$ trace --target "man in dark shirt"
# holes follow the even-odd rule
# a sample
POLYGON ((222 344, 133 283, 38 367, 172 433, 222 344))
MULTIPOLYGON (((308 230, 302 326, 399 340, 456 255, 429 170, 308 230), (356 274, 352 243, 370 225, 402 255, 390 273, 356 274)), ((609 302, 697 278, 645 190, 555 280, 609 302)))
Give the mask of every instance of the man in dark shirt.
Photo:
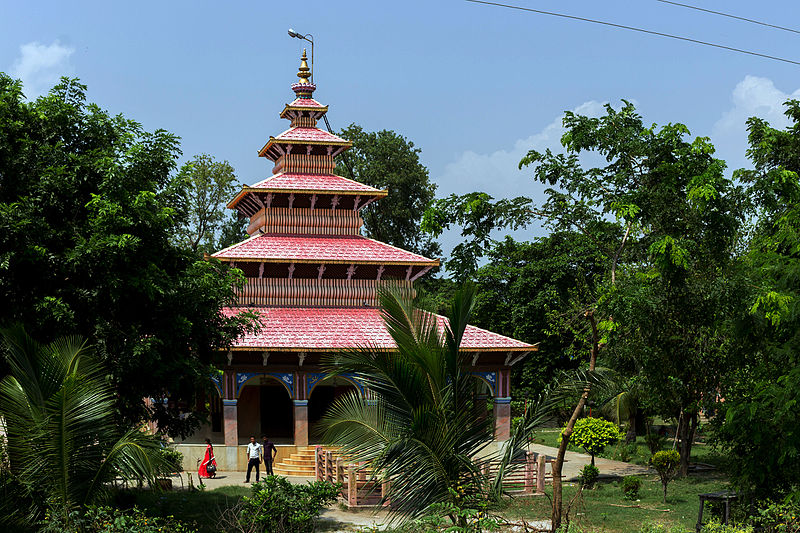
POLYGON ((266 475, 274 475, 272 466, 274 459, 277 455, 277 450, 273 443, 265 436, 262 435, 262 439, 263 443, 262 447, 262 451, 266 475))

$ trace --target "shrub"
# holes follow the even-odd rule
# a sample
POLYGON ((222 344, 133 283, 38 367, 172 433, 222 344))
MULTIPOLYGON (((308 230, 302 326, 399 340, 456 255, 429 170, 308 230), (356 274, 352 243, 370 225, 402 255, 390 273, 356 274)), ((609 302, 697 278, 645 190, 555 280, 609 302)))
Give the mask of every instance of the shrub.
POLYGON ((76 511, 70 513, 66 523, 62 519, 62 515, 52 516, 46 523, 42 531, 46 532, 81 533, 161 533, 165 532, 176 533, 196 533, 195 529, 175 519, 171 516, 164 518, 147 516, 144 512, 137 508, 125 511, 110 507, 87 507, 83 513, 76 511))
POLYGON ((573 432, 570 438, 570 442, 583 448, 592 458, 592 466, 595 462, 595 455, 603 451, 606 446, 613 443, 622 436, 617 425, 606 420, 590 417, 578 419, 574 426, 573 432))
POLYGON ((663 449, 666 444, 666 437, 656 432, 652 431, 647 433, 644 439, 652 455, 663 449))
POLYGON ((685 529, 678 526, 672 526, 674 525, 667 526, 666 524, 655 522, 646 522, 642 524, 639 530, 639 533, 685 533, 685 529))
POLYGON ((341 486, 322 481, 310 482, 304 485, 293 485, 283 477, 269 476, 252 486, 252 495, 243 497, 242 505, 235 519, 243 531, 266 531, 280 533, 309 533, 314 531, 316 519, 324 506, 335 501, 340 493, 341 486))
POLYGON ((761 505, 756 516, 755 521, 760 530, 766 533, 793 533, 800 532, 800 504, 789 500, 782 502, 766 502, 761 505))
POLYGON ((642 482, 640 478, 636 476, 630 475, 632 476, 625 476, 622 480, 621 487, 623 492, 626 499, 633 500, 637 500, 639 497, 639 491, 641 487, 642 482))
POLYGON ((599 470, 596 466, 592 465, 585 465, 581 471, 580 476, 581 483, 583 487, 590 489, 594 486, 599 476, 599 470))
POLYGON ((159 475, 165 475, 183 471, 183 454, 179 451, 169 446, 165 446, 159 451, 165 463, 163 467, 159 469, 159 475))
POLYGON ((700 533, 752 533, 754 529, 750 526, 734 525, 722 524, 715 520, 713 520, 703 525, 700 533))
POLYGON ((668 483, 672 480, 676 473, 680 462, 680 454, 674 450, 662 451, 657 452, 651 457, 650 462, 654 469, 658 472, 663 488, 663 502, 666 503, 667 487, 668 483))

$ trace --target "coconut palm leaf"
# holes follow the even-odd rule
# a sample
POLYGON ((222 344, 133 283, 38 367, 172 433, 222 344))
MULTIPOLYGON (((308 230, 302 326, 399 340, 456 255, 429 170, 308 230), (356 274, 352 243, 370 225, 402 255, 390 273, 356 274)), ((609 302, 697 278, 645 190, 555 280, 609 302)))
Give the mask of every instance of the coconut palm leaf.
POLYGON ((473 307, 474 290, 468 287, 457 293, 451 305, 448 323, 443 323, 434 315, 414 308, 412 302, 401 294, 388 289, 380 292, 383 321, 397 348, 388 353, 369 346, 336 354, 324 361, 325 370, 335 375, 347 373, 355 376, 364 386, 366 394, 353 393, 337 400, 322 419, 325 441, 339 446, 351 461, 366 463, 373 476, 387 476, 391 481, 390 497, 394 516, 413 517, 425 512, 432 504, 458 501, 456 489, 460 486, 475 491, 484 487, 475 458, 485 454, 486 449, 493 441, 493 420, 474 415, 473 398, 478 380, 467 371, 468 357, 459 347, 473 307))
POLYGON ((53 512, 65 513, 78 506, 97 501, 105 496, 108 482, 119 474, 130 479, 153 481, 156 467, 163 463, 155 439, 135 429, 126 431, 118 426, 114 416, 114 395, 105 378, 104 370, 93 357, 91 349, 79 338, 64 338, 47 345, 41 345, 29 337, 20 326, 0 331, 10 372, 0 383, 0 414, 5 422, 11 471, 32 493, 44 495, 44 505, 53 512))

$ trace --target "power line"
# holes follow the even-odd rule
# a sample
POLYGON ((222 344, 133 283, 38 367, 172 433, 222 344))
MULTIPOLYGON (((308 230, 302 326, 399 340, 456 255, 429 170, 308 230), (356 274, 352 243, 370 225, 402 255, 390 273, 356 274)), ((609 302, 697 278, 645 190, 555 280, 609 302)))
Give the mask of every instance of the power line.
POLYGON ((676 2, 669 0, 656 0, 663 3, 664 3, 704 12, 718 15, 739 20, 772 28, 795 33, 800 34, 800 31, 794 29, 767 23, 747 18, 726 13, 703 8, 697 6, 676 2))
POLYGON ((779 61, 796 65, 800 65, 800 62, 788 59, 756 52, 690 38, 641 28, 614 23, 559 13, 540 10, 513 5, 481 0, 464 0, 468 2, 524 11, 587 22, 609 26, 633 31, 685 41, 735 52, 764 58, 779 61))

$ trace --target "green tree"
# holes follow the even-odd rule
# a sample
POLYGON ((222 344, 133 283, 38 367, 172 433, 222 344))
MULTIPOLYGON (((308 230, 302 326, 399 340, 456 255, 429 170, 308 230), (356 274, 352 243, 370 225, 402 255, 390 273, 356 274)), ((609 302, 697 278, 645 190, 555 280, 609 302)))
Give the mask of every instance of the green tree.
POLYGON ((679 453, 675 450, 657 451, 651 458, 650 461, 651 466, 658 472, 660 480, 662 484, 663 492, 663 503, 666 503, 667 491, 668 483, 674 478, 678 471, 681 462, 679 453))
MULTIPOLYGON (((415 516, 423 513, 436 504, 447 504, 462 508, 481 504, 502 494, 502 478, 511 467, 509 461, 523 447, 532 428, 544 420, 549 408, 545 401, 531 408, 503 451, 503 455, 489 458, 501 460, 497 475, 491 479, 485 479, 476 460, 493 440, 493 420, 473 416, 472 401, 476 378, 466 371, 470 356, 459 348, 473 305, 473 290, 468 288, 456 293, 451 305, 448 327, 442 332, 434 315, 413 308, 412 302, 393 292, 381 292, 381 300, 385 324, 397 347, 395 351, 377 353, 368 348, 336 355, 328 360, 326 370, 333 374, 348 373, 355 376, 367 390, 363 395, 357 392, 336 400, 324 418, 325 441, 340 446, 344 454, 356 461, 366 461, 371 470, 391 480, 390 498, 393 511, 403 516, 415 516)), ((453 514, 450 519, 459 526, 464 518, 453 514)))
POLYGON ((241 333, 249 320, 242 316, 225 319, 219 308, 235 303, 235 287, 242 282, 241 272, 214 261, 203 261, 173 239, 187 219, 188 198, 182 181, 173 174, 179 151, 177 137, 165 131, 145 132, 138 123, 120 116, 112 116, 85 100, 85 86, 66 78, 46 96, 25 103, 19 83, 0 73, 0 301, 0 324, 22 323, 34 337, 45 342, 73 332, 91 340, 109 370, 118 397, 117 410, 129 424, 148 418, 157 421, 162 429, 185 434, 198 425, 197 415, 180 416, 193 405, 198 389, 207 385, 212 359, 241 333), (142 398, 167 400, 146 409, 142 398))
POLYGON ((227 213, 226 206, 238 188, 238 182, 233 167, 226 161, 217 161, 209 154, 199 154, 180 168, 177 178, 181 181, 188 200, 187 215, 176 236, 181 244, 185 245, 195 253, 212 253, 244 239, 246 235, 243 229, 244 222, 234 213, 227 213))
POLYGON ((345 162, 336 169, 344 176, 376 188, 388 190, 388 196, 362 210, 365 232, 368 237, 430 257, 438 257, 441 253, 439 246, 434 240, 420 231, 420 222, 427 207, 434 198, 436 185, 430 181, 428 170, 419 160, 420 149, 402 135, 390 130, 369 132, 354 123, 342 130, 338 135, 353 142, 353 147, 339 158, 345 162))
POLYGON ((596 454, 601 453, 605 447, 617 441, 620 437, 620 433, 616 424, 605 420, 592 417, 587 417, 576 420, 571 439, 573 444, 582 447, 585 451, 591 455, 591 465, 595 466, 595 458, 596 454))
POLYGON ((20 500, 2 501, 0 505, 6 506, 4 515, 22 523, 43 518, 45 511, 68 522, 70 512, 89 504, 100 502, 108 496, 110 482, 116 477, 153 482, 162 461, 158 440, 135 428, 128 429, 116 423, 114 413, 115 393, 106 380, 106 369, 96 361, 86 343, 77 337, 62 338, 43 346, 27 336, 21 326, 1 331, 4 355, 11 372, 0 381, 0 410, 6 433, 10 472, 21 482, 35 507, 26 515, 23 509, 9 509, 20 500))
POLYGON ((734 482, 741 492, 755 495, 760 498, 781 498, 790 492, 798 492, 800 475, 800 431, 797 424, 797 406, 800 402, 800 275, 800 102, 791 99, 785 106, 791 124, 784 131, 773 128, 766 121, 756 118, 748 119, 749 143, 748 155, 755 166, 752 170, 738 170, 735 176, 746 184, 749 197, 753 199, 756 209, 753 234, 747 254, 745 266, 751 290, 741 312, 731 318, 731 328, 736 334, 738 363, 724 381, 720 393, 725 400, 715 406, 719 414, 715 418, 717 443, 733 457, 728 466, 734 482))

